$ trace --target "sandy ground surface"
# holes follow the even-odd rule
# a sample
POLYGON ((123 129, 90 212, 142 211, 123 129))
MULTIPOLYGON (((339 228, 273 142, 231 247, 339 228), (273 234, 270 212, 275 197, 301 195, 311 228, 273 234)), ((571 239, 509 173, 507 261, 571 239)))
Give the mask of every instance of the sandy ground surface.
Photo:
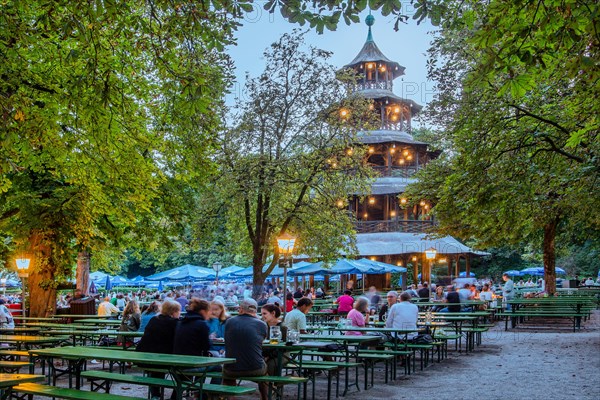
MULTIPOLYGON (((419 371, 417 362, 417 372, 405 377, 400 370, 397 380, 389 384, 383 383, 383 367, 376 369, 375 387, 359 391, 355 387, 345 398, 349 400, 382 399, 415 399, 425 396, 437 399, 529 399, 567 399, 600 400, 600 311, 596 310, 590 320, 584 323, 581 331, 572 332, 570 323, 566 321, 559 325, 554 321, 548 321, 548 327, 531 327, 505 332, 503 323, 499 323, 483 336, 483 343, 469 354, 455 352, 451 346, 448 358, 439 363, 435 362, 423 371, 419 371)), ((129 385, 115 384, 111 393, 145 398, 147 391, 143 388, 129 385)), ((326 381, 324 377, 317 380, 317 399, 326 399, 326 381)), ((295 390, 290 387, 286 391, 286 399, 296 399, 295 390)), ((259 394, 237 397, 237 399, 257 399, 259 394)), ((91 370, 99 367, 90 365, 91 370)))

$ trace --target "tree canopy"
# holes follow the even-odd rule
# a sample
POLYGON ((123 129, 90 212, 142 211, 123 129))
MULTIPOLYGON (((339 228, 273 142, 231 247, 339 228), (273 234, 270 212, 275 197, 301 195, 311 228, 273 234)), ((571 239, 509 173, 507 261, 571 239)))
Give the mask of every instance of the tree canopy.
POLYGON ((247 81, 247 101, 243 101, 230 119, 230 127, 219 137, 220 150, 217 157, 220 169, 211 190, 213 197, 209 201, 203 196, 204 210, 199 226, 214 230, 211 220, 220 217, 226 221, 226 236, 230 241, 238 244, 238 251, 251 254, 256 286, 260 286, 280 258, 274 238, 290 231, 298 237, 301 244, 300 252, 327 257, 335 257, 342 251, 352 251, 352 220, 345 210, 347 194, 353 191, 366 192, 369 172, 362 164, 363 149, 355 144, 356 129, 369 126, 371 112, 366 99, 350 95, 344 88, 343 81, 350 82, 355 78, 343 72, 337 73, 326 61, 331 53, 311 47, 304 51, 303 35, 297 32, 284 36, 265 51, 266 69, 260 76, 247 81), (262 269, 272 253, 273 258, 264 274, 262 269))
POLYGON ((444 20, 430 52, 430 76, 437 81, 439 92, 431 106, 430 117, 451 144, 449 154, 431 163, 420 176, 420 183, 410 190, 435 200, 434 209, 442 232, 478 240, 480 244, 501 246, 507 243, 535 243, 543 248, 548 291, 554 292, 555 241, 560 232, 574 232, 588 229, 597 232, 600 221, 598 183, 600 168, 598 157, 599 65, 589 60, 598 58, 598 5, 594 2, 565 1, 549 6, 547 2, 483 3, 475 2, 447 2, 452 11, 444 20))

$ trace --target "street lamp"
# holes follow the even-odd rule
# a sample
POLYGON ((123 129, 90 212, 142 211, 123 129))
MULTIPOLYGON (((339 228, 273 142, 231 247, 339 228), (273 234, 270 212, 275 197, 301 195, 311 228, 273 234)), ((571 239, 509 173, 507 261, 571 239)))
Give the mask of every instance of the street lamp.
POLYGON ((219 275, 220 270, 221 272, 222 267, 222 263, 218 262, 214 262, 212 266, 213 269, 216 273, 216 285, 218 288, 219 275))
POLYGON ((1 278, 0 281, 1 286, 2 284, 3 290, 3 295, 7 294, 6 293, 6 290, 7 278, 1 278))
POLYGON ((18 276, 22 279, 22 317, 26 317, 26 287, 27 289, 26 283, 26 279, 29 275, 29 271, 30 259, 28 258, 20 258, 16 260, 18 276))
POLYGON ((436 257, 437 251, 436 249, 432 247, 432 248, 425 250, 425 254, 426 258, 429 262, 429 267, 428 274, 427 279, 428 277, 428 284, 431 285, 431 273, 433 262, 433 261, 436 257))
MULTIPOLYGON (((296 240, 297 239, 286 233, 285 233, 277 239, 278 246, 280 255, 283 255, 284 279, 284 288, 283 292, 284 305, 286 300, 287 292, 287 276, 288 262, 291 269, 293 263, 293 259, 292 255, 296 240)), ((287 306, 283 307, 283 315, 285 316, 287 306)))

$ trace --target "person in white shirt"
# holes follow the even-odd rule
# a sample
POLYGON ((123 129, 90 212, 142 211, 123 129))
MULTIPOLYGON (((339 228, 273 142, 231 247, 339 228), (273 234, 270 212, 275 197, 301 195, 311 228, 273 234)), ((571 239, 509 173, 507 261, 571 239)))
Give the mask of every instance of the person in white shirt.
POLYGON ((418 307, 410 302, 411 297, 409 293, 405 291, 400 294, 400 302, 393 305, 390 310, 386 322, 386 328, 414 330, 416 331, 408 334, 408 339, 411 340, 418 335, 417 334, 418 307))
POLYGON ((304 297, 299 300, 295 309, 286 314, 285 318, 284 323, 288 330, 293 330, 297 331, 302 334, 307 333, 306 326, 307 326, 306 319, 306 315, 310 310, 312 308, 313 304, 312 300, 304 297))
POLYGON ((110 316, 114 314, 118 314, 119 310, 119 309, 110 302, 110 298, 109 297, 105 297, 103 302, 98 306, 98 316, 110 316))

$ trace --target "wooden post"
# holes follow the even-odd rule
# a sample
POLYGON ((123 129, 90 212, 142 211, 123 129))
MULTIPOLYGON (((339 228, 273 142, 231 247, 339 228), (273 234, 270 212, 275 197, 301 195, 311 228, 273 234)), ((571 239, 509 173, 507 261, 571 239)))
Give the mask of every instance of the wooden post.
POLYGON ((465 256, 466 266, 466 275, 465 275, 468 279, 470 276, 470 264, 471 256, 470 254, 466 254, 465 256))

